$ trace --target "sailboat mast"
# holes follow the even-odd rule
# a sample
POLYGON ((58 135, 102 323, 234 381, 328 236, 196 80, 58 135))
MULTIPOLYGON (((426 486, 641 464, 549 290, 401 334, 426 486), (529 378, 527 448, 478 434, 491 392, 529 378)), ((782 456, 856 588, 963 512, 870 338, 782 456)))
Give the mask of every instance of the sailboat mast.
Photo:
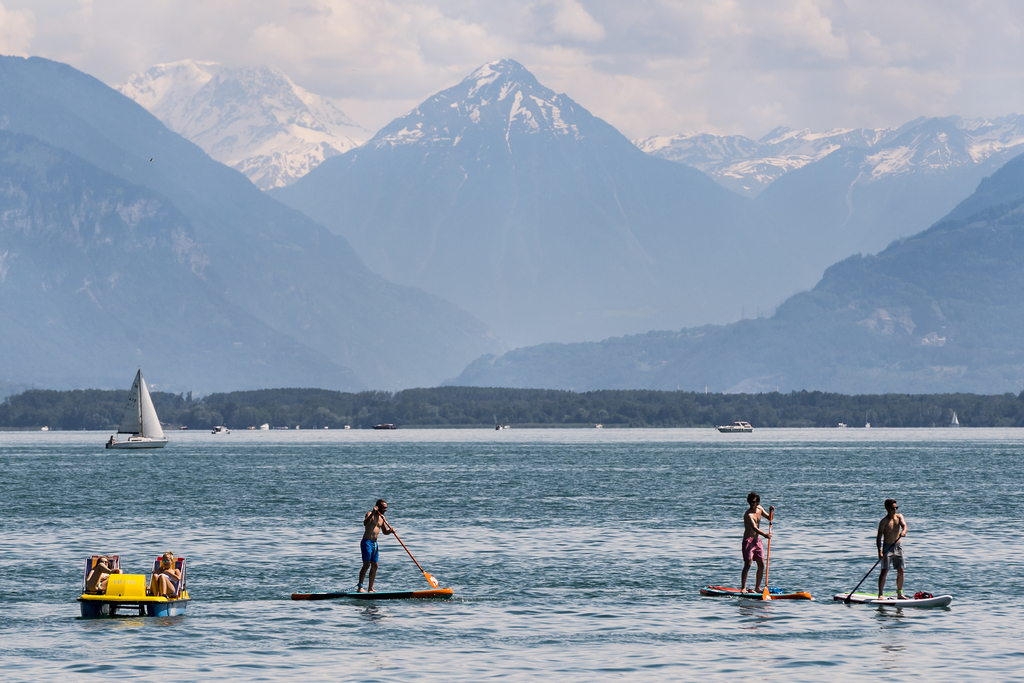
POLYGON ((144 422, 142 416, 142 389, 144 380, 141 374, 141 369, 138 370, 138 391, 136 407, 137 411, 139 430, 140 436, 145 436, 145 431, 144 422))

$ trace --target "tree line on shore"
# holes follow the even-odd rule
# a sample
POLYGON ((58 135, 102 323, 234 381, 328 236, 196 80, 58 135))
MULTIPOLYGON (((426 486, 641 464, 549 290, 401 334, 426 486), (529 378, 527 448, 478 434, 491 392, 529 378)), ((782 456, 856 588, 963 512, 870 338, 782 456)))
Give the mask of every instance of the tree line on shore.
MULTIPOLYGON (((547 427, 564 426, 649 427, 710 427, 744 419, 757 427, 836 427, 841 423, 854 427, 935 427, 948 425, 955 410, 963 427, 1024 427, 1024 391, 1020 395, 938 394, 849 395, 811 391, 752 394, 708 394, 680 391, 603 390, 580 393, 558 390, 457 387, 439 387, 392 392, 374 391, 347 393, 318 389, 271 389, 211 394, 195 400, 190 394, 151 393, 161 422, 171 428, 207 429, 220 424, 235 429, 259 426, 317 428, 368 428, 381 423, 392 423, 402 427, 476 427, 502 425, 547 427)), ((33 390, 7 397, 0 405, 0 429, 14 429, 113 430, 119 424, 127 392, 118 390, 33 390)))

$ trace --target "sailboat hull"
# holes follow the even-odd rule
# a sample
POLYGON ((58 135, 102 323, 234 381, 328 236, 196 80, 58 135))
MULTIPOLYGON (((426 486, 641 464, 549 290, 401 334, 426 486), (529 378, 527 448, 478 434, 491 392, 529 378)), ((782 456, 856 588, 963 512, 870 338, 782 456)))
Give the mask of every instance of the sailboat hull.
POLYGON ((161 440, 144 438, 119 442, 107 443, 106 446, 107 449, 145 449, 162 448, 169 442, 166 438, 161 440))

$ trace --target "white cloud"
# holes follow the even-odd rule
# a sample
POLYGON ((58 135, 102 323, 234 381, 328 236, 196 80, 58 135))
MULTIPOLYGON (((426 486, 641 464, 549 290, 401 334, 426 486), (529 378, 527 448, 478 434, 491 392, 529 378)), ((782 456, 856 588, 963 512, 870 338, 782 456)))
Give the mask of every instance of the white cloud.
POLYGON ((598 22, 575 0, 564 0, 558 2, 552 23, 555 34, 575 40, 584 41, 599 41, 605 38, 605 28, 598 22))
POLYGON ((4 5, 0 3, 0 54, 26 56, 35 35, 35 17, 32 11, 28 9, 16 10, 7 10, 4 5))
POLYGON ((894 126, 921 115, 994 116, 1024 109, 1024 4, 1011 0, 757 0, 631 0, 530 0, 501 4, 486 0, 148 0, 4 0, 0 8, 0 51, 29 52, 67 62, 112 84, 156 63, 188 58, 232 64, 265 63, 279 67, 306 89, 338 99, 351 116, 367 127, 379 127, 440 89, 452 85, 483 62, 508 56, 523 62, 546 85, 567 94, 632 137, 703 129, 759 136, 776 125, 823 128, 839 126, 894 126))

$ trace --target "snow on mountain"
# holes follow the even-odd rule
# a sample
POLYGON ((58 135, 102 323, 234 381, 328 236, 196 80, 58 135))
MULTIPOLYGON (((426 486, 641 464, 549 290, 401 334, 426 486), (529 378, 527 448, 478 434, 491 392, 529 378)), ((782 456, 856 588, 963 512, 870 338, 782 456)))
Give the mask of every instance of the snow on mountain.
POLYGON ((896 129, 835 129, 823 132, 777 128, 756 141, 743 136, 720 136, 708 133, 650 137, 633 141, 642 151, 702 170, 724 186, 746 196, 756 196, 781 176, 820 160, 839 149, 850 148, 868 150, 862 169, 862 178, 873 180, 914 172, 943 172, 956 167, 980 164, 996 158, 1007 158, 1020 152, 1024 141, 1024 116, 1011 115, 997 119, 920 118, 896 129))
POLYGON ((517 133, 569 137, 579 141, 583 136, 572 116, 563 117, 563 112, 572 113, 578 106, 573 101, 542 86, 528 70, 514 60, 501 60, 481 66, 456 86, 438 93, 404 116, 394 121, 375 135, 366 146, 375 148, 390 147, 411 144, 437 144, 456 147, 469 131, 490 129, 497 125, 504 129, 506 145, 511 145, 510 138, 517 133))
POLYGON ((147 109, 170 128, 203 148, 211 157, 244 173, 261 189, 286 186, 307 173, 327 158, 340 154, 358 145, 368 133, 349 118, 327 98, 306 91, 279 70, 265 66, 233 68, 210 62, 184 60, 156 66, 130 77, 126 83, 114 87, 147 109))

